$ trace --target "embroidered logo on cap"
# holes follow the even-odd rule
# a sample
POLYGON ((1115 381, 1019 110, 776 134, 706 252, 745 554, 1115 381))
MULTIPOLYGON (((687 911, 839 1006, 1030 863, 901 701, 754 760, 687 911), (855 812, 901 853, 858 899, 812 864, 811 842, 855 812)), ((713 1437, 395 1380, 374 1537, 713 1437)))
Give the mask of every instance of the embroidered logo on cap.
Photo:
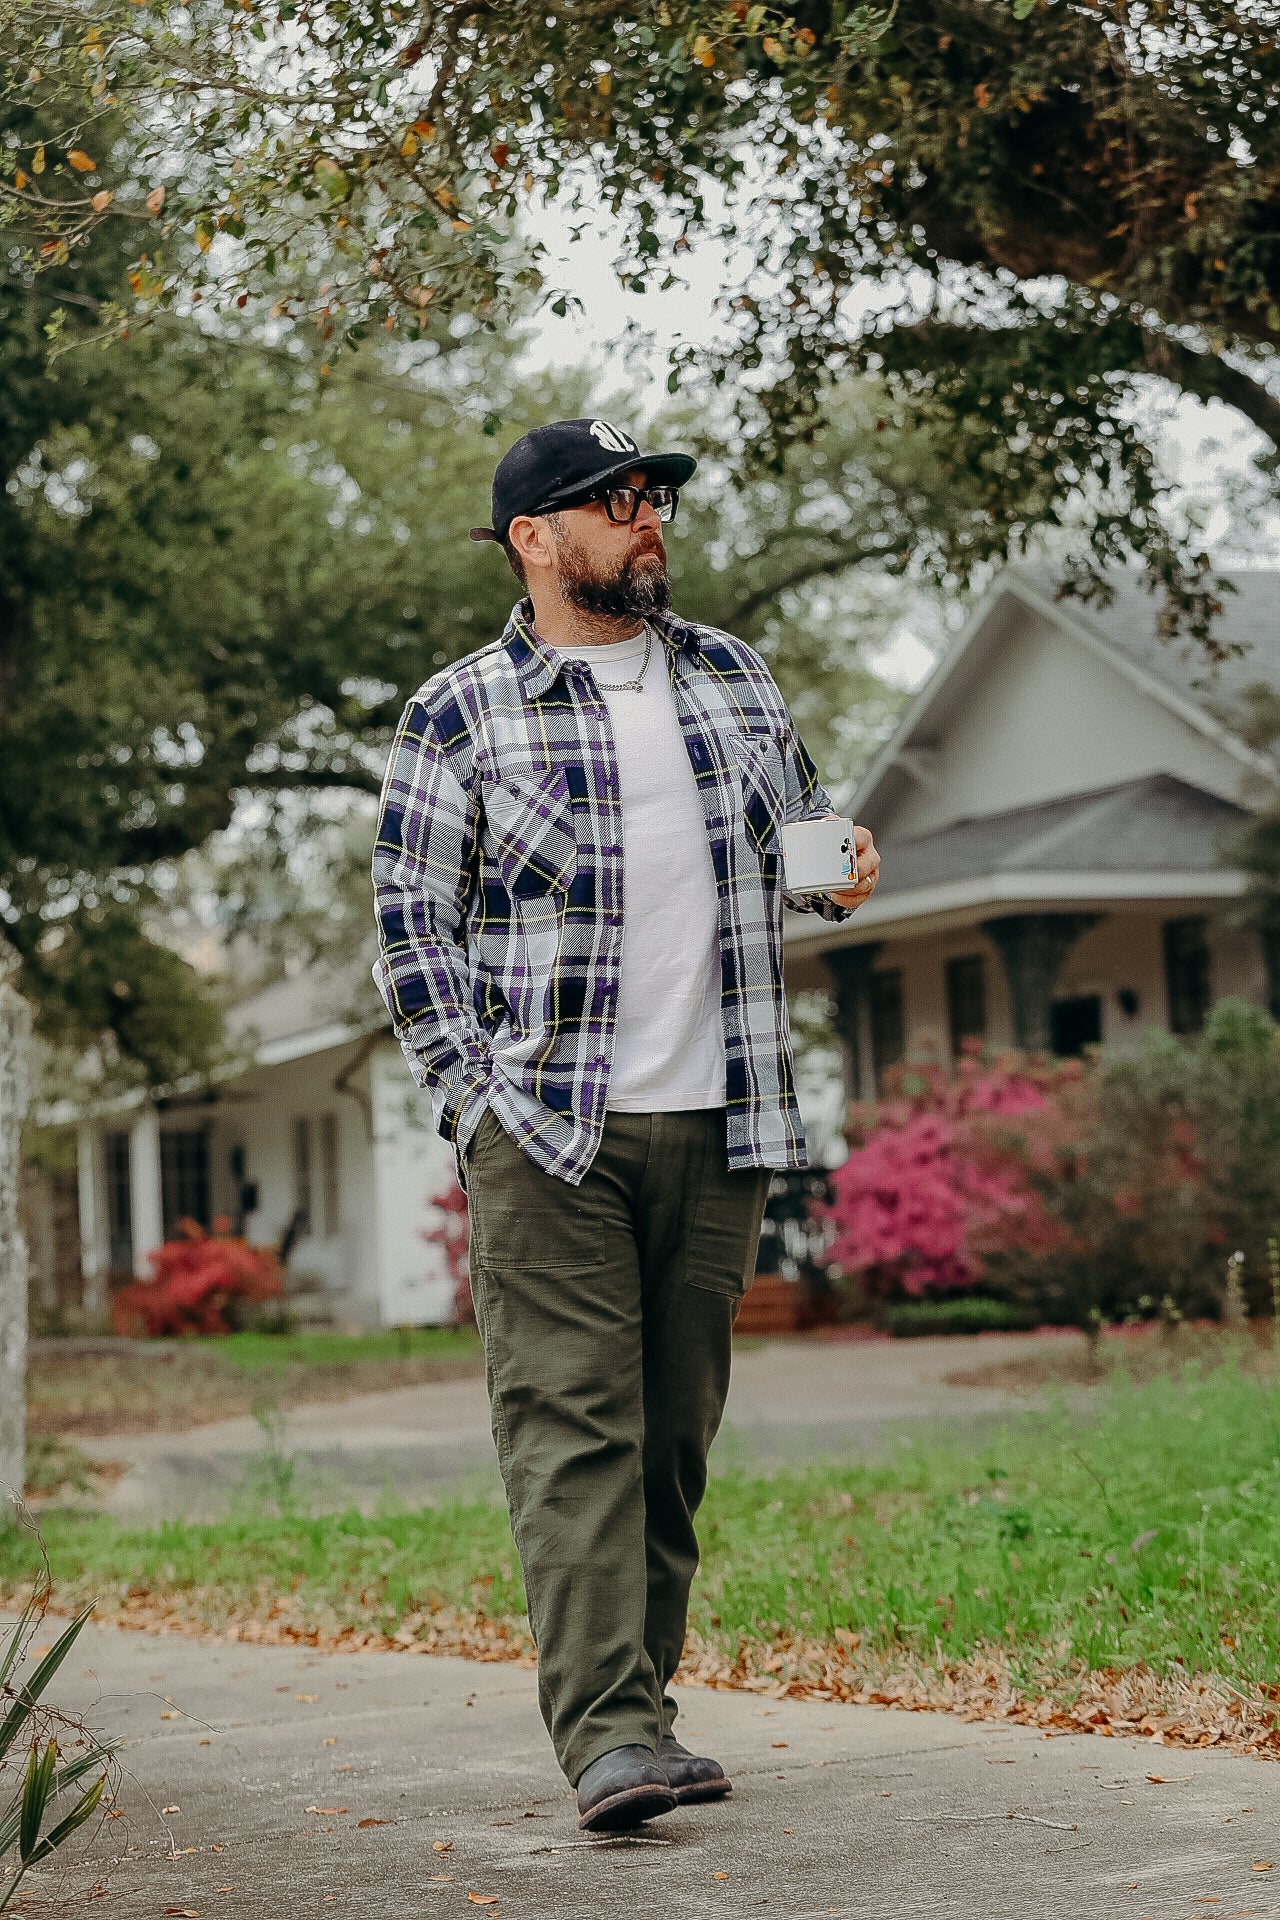
POLYGON ((593 420, 588 431, 607 450, 620 453, 638 452, 637 444, 628 434, 605 420, 593 420))

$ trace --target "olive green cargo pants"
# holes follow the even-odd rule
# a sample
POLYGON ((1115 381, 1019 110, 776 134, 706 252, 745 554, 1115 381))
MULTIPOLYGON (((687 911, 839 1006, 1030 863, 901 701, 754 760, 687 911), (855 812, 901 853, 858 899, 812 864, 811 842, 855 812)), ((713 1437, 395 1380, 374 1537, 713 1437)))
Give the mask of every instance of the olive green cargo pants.
POLYGON ((667 1690, 681 1656, 698 1551, 693 1522, 706 1487, 706 1458, 728 1394, 732 1325, 754 1262, 769 1173, 728 1170, 724 1110, 663 1114, 608 1114, 597 1158, 576 1189, 531 1164, 491 1113, 484 1116, 466 1155, 471 1224, 471 1286, 485 1353, 493 1428, 538 1651, 540 1703, 560 1764, 572 1784, 599 1755, 628 1743, 656 1748, 678 1710, 667 1690))

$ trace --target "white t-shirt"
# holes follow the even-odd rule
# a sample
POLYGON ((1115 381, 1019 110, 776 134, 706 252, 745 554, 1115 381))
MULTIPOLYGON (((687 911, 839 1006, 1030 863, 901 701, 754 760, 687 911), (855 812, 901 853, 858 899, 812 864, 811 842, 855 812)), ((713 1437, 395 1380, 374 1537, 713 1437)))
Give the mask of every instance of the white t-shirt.
POLYGON ((647 629, 627 642, 557 650, 589 664, 608 709, 615 744, 623 829, 623 941, 614 1051, 607 1100, 609 1110, 643 1113, 723 1107, 726 1095, 718 898, 704 815, 674 704, 664 643, 658 632, 647 629), (646 634, 651 634, 650 661, 640 691, 615 691, 612 684, 637 678, 644 658, 646 634))

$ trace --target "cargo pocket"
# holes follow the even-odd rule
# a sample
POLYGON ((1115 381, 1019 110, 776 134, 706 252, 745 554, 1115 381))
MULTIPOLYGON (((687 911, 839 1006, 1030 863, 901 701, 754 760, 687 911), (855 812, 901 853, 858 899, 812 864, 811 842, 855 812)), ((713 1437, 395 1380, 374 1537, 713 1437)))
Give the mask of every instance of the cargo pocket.
POLYGON ((717 1162, 714 1148, 705 1161, 697 1209, 686 1245, 684 1278, 687 1285, 739 1300, 754 1277, 761 1225, 772 1175, 768 1169, 745 1169, 731 1172, 717 1162))
POLYGON ((508 892, 517 898, 535 898, 567 890, 577 872, 578 848, 566 775, 561 768, 511 776, 486 784, 481 797, 494 858, 508 892))

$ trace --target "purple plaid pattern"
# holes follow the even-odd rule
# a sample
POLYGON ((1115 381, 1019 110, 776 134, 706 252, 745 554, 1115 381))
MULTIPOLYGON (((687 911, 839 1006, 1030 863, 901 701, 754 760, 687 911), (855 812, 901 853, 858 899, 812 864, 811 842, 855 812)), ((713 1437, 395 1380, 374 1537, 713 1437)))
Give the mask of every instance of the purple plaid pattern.
MULTIPOLYGON (((408 703, 393 744, 383 786, 373 870, 380 950, 374 976, 415 1079, 430 1095, 436 1125, 461 1157, 487 1106, 537 1165, 577 1185, 598 1147, 605 1113, 623 932, 622 815, 608 711, 587 663, 561 660, 530 628, 526 604, 516 609, 500 641, 433 676, 408 703)), ((832 810, 769 670, 749 646, 728 634, 668 617, 659 621, 678 715, 703 807, 719 897, 729 1166, 791 1168, 806 1165, 782 981, 781 824, 832 810)), ((825 901, 819 910, 837 920, 847 911, 825 901)))

